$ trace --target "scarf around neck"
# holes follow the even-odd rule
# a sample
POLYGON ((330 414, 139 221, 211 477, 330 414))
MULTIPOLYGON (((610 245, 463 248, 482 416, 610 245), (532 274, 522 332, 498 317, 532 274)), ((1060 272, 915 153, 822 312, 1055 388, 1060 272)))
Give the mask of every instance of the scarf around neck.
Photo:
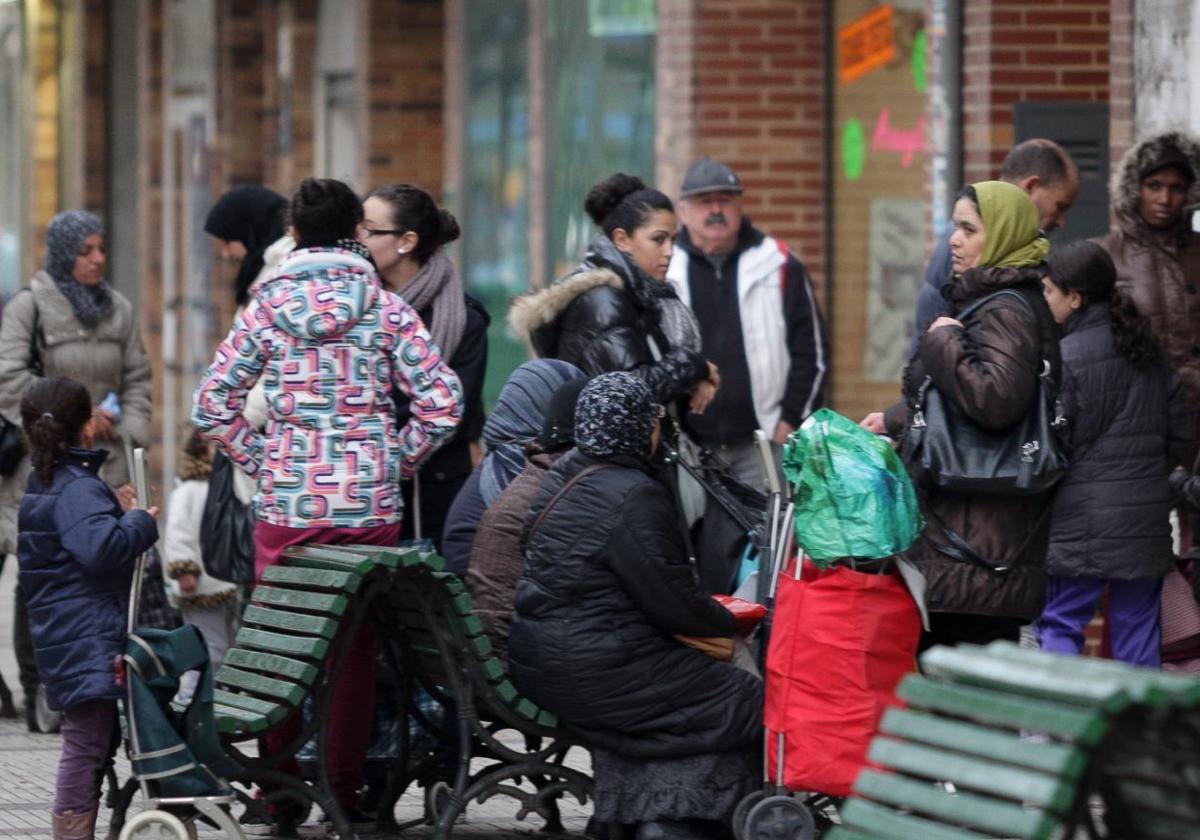
POLYGON ((439 249, 429 259, 412 280, 396 291, 418 313, 430 307, 432 313, 426 326, 441 352, 442 360, 448 363, 453 357, 462 339, 466 324, 466 300, 461 276, 443 250, 439 249))
POLYGON ((70 304, 75 317, 86 327, 94 327, 113 313, 114 305, 111 288, 105 280, 94 286, 82 284, 74 276, 74 268, 81 249, 88 237, 95 234, 103 235, 103 227, 98 217, 89 212, 81 210, 69 210, 57 214, 51 221, 47 230, 44 269, 70 304))

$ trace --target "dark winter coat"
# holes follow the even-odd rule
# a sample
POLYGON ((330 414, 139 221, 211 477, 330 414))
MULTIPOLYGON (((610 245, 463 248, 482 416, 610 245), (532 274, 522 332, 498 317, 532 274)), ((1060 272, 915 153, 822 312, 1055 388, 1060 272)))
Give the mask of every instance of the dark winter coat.
POLYGON ((480 521, 487 508, 480 489, 480 468, 475 468, 465 480, 447 511, 445 524, 441 536, 441 553, 446 563, 446 569, 460 576, 465 576, 469 564, 472 547, 480 521))
MULTIPOLYGON (((1041 270, 990 267, 967 270, 947 287, 946 294, 956 314, 978 299, 1006 287, 1020 291, 1032 309, 1005 295, 968 314, 962 328, 950 326, 922 335, 918 351, 904 375, 904 399, 886 412, 887 431, 900 440, 909 426, 917 392, 927 374, 940 392, 982 427, 999 431, 1012 428, 1032 410, 1044 357, 1050 363, 1055 388, 1061 373, 1057 328, 1042 296, 1041 270)), ((926 603, 931 611, 1034 619, 1041 614, 1045 585, 1044 563, 1049 529, 1048 494, 1008 497, 964 497, 925 487, 918 488, 927 523, 925 532, 908 553, 927 578, 926 603), (965 538, 978 556, 1004 572, 958 560, 940 552, 926 536, 946 544, 938 519, 965 538)))
POLYGON ((671 634, 730 637, 736 629, 732 615, 700 589, 688 564, 669 490, 652 476, 646 460, 619 455, 602 462, 572 450, 550 469, 530 511, 527 529, 566 481, 593 463, 613 465, 586 476, 562 496, 535 532, 526 534, 526 570, 517 587, 516 612, 508 642, 513 678, 522 691, 557 715, 591 745, 633 757, 674 757, 745 749, 761 739, 762 689, 758 678, 679 643, 671 634))
POLYGON ((560 359, 574 364, 592 377, 606 372, 629 371, 643 379, 658 402, 665 404, 687 396, 696 384, 708 377, 707 363, 699 353, 682 347, 673 348, 660 327, 660 312, 654 292, 669 293, 669 286, 657 291, 647 285, 655 282, 631 265, 606 236, 596 237, 584 262, 573 273, 542 290, 515 299, 508 318, 515 333, 533 348, 538 357, 560 359), (663 357, 656 360, 649 341, 653 340, 663 357))
POLYGON ((1129 579, 1164 576, 1173 564, 1169 511, 1171 506, 1167 477, 1172 468, 1184 462, 1193 435, 1185 397, 1177 375, 1163 361, 1136 367, 1117 351, 1107 304, 1097 303, 1074 313, 1066 324, 1061 345, 1064 379, 1062 397, 1071 427, 1072 461, 1054 496, 1047 573, 1061 576, 1129 579))
POLYGON ((470 556, 470 564, 465 576, 465 583, 474 601, 476 614, 482 619, 485 629, 500 658, 506 658, 509 632, 513 614, 516 585, 523 572, 524 566, 521 539, 527 515, 547 472, 562 453, 546 453, 539 450, 529 451, 525 469, 506 487, 487 509, 479 523, 470 556))
MULTIPOLYGON (((1172 365, 1182 379, 1200 435, 1200 235, 1191 230, 1191 212, 1185 211, 1176 227, 1166 231, 1151 229, 1138 214, 1141 163, 1148 159, 1157 159, 1165 153, 1164 137, 1152 137, 1130 148, 1115 171, 1109 193, 1115 221, 1109 234, 1096 240, 1108 251, 1118 269, 1118 287, 1130 296, 1141 313, 1149 319, 1155 335, 1172 365)), ((1180 134, 1166 136, 1190 158, 1193 171, 1200 173, 1200 148, 1180 134)), ((1198 180, 1190 189, 1186 207, 1200 205, 1200 184, 1198 180)))
POLYGON ((155 520, 141 509, 124 513, 113 492, 97 475, 107 453, 73 448, 65 463, 55 468, 51 484, 47 486, 31 473, 19 513, 19 585, 27 603, 30 631, 36 652, 38 671, 51 707, 59 710, 89 700, 119 698, 123 693, 114 681, 113 659, 124 652, 129 591, 136 557, 154 545, 158 535, 155 520))
MULTIPOLYGON (((470 444, 479 440, 484 421, 483 398, 482 393, 487 364, 489 315, 480 302, 466 295, 466 322, 461 341, 448 365, 460 379, 463 398, 463 420, 445 444, 438 448, 419 468, 421 492, 421 532, 423 537, 433 539, 436 549, 441 549, 440 541, 451 505, 472 470, 470 444)), ((403 482, 402 487, 405 514, 402 535, 408 540, 415 536, 414 520, 416 508, 412 498, 413 482, 403 482)), ((398 426, 403 427, 411 415, 408 401, 396 393, 398 426)), ((424 323, 428 323, 432 311, 428 308, 418 313, 424 323)))

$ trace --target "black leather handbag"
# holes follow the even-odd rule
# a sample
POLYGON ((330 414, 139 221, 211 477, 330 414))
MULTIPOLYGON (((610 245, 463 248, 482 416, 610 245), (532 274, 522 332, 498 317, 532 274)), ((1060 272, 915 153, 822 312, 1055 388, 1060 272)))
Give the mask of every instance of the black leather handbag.
POLYGON ((235 583, 247 583, 254 580, 255 566, 254 532, 257 519, 253 504, 241 504, 234 491, 233 471, 239 468, 224 454, 217 453, 214 458, 205 505, 202 514, 200 538, 201 553, 206 573, 217 579, 235 583))
MULTIPOLYGON (((927 486, 952 494, 967 496, 1006 496, 1036 494, 1050 490, 1066 470, 1068 463, 1061 434, 1065 427, 1051 378, 1050 362, 1043 356, 1036 397, 1030 411, 1011 429, 1000 431, 986 430, 971 419, 950 399, 941 395, 929 376, 919 388, 911 426, 905 437, 904 453, 911 474, 927 486)), ((1021 293, 1011 290, 1001 290, 981 299, 960 314, 960 319, 989 301, 1003 295, 1016 297, 1038 317, 1021 293)))

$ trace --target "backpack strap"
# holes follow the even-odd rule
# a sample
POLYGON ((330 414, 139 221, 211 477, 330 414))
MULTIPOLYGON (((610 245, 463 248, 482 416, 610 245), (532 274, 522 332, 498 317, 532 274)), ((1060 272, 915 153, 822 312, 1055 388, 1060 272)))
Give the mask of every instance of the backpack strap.
POLYGON ((566 493, 570 489, 585 477, 601 470, 615 468, 616 465, 608 463, 599 463, 587 466, 578 473, 570 478, 554 495, 541 510, 525 535, 525 541, 528 542, 538 530, 551 510, 566 493))

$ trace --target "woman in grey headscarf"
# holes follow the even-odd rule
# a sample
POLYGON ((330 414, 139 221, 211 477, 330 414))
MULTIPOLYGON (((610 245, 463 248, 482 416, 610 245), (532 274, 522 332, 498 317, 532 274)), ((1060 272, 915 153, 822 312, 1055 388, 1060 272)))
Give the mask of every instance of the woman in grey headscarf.
POLYGON ((763 694, 759 678, 683 643, 678 637, 729 638, 736 632, 733 616, 700 587, 689 563, 669 489, 658 480, 648 458, 659 442, 661 412, 646 384, 632 373, 622 372, 598 376, 582 390, 575 411, 575 449, 558 460, 548 473, 530 509, 525 531, 525 572, 518 585, 508 649, 513 678, 524 693, 555 714, 592 749, 597 821, 611 825, 638 826, 638 838, 704 838, 721 836, 738 800, 757 783, 756 746, 761 737, 763 694))
MULTIPOLYGON (((57 376, 77 380, 87 388, 92 399, 97 447, 116 451, 101 467, 100 476, 114 488, 130 482, 121 442, 126 438, 134 446, 148 446, 151 438, 151 372, 131 302, 107 283, 104 231, 99 218, 84 210, 67 210, 53 217, 47 230, 44 268, 34 274, 27 289, 17 293, 7 304, 0 327, 0 416, 20 425, 19 403, 27 388, 40 376, 57 376)), ((0 554, 16 552, 17 513, 29 470, 27 457, 12 474, 0 480, 0 554)), ((37 689, 36 665, 22 654, 21 606, 18 602, 18 657, 27 706, 37 689)))

